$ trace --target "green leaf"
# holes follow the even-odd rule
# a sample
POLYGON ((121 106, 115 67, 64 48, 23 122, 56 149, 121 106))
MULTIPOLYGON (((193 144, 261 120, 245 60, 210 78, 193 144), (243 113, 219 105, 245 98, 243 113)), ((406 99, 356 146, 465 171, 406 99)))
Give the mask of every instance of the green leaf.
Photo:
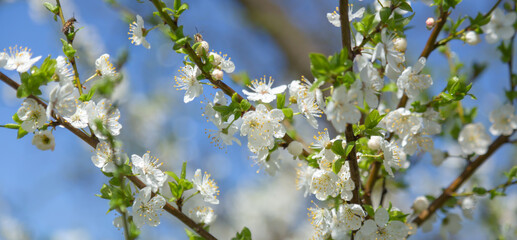
POLYGON ((355 145, 355 141, 350 141, 352 142, 348 142, 346 145, 345 149, 345 153, 344 157, 346 158, 350 153, 353 149, 355 145))
POLYGON ((413 10, 409 4, 407 2, 403 1, 398 7, 399 9, 411 12, 413 12, 413 10))
POLYGON ((340 158, 334 162, 332 166, 332 169, 334 173, 338 174, 341 168, 345 161, 345 159, 344 158, 340 158))
POLYGON ((96 88, 91 88, 89 92, 86 94, 82 94, 78 99, 79 101, 86 102, 90 101, 94 94, 96 90, 96 88))
POLYGON ((248 111, 251 107, 251 103, 249 103, 249 101, 245 99, 243 99, 239 104, 242 112, 244 112, 248 111))
POLYGON ((487 190, 485 188, 479 187, 474 187, 472 191, 477 194, 479 195, 483 195, 486 194, 487 190))
POLYGON ((185 231, 187 235, 189 240, 204 240, 204 238, 200 236, 199 236, 195 233, 187 229, 185 229, 185 231))
POLYGON ((285 103, 285 98, 286 98, 285 94, 277 94, 276 97, 277 95, 276 101, 277 99, 277 107, 278 109, 282 109, 284 107, 285 103))
POLYGON ((388 7, 383 7, 380 11, 381 22, 386 22, 391 15, 391 9, 388 7))
POLYGON ((52 3, 48 2, 44 2, 43 4, 45 7, 46 8, 51 12, 55 14, 58 14, 59 9, 58 7, 53 5, 52 3))
POLYGON ((285 118, 289 119, 290 120, 292 119, 293 115, 293 110, 290 108, 283 108, 281 109, 284 114, 285 118))
POLYGON ((385 92, 397 92, 398 90, 396 83, 392 83, 394 82, 386 84, 385 84, 382 90, 380 91, 385 92))
POLYGON ((373 217, 375 216, 375 212, 372 206, 370 205, 363 205, 364 208, 368 215, 369 216, 373 217))
POLYGON ((28 134, 28 132, 24 130, 24 129, 20 127, 19 129, 18 127, 17 138, 18 139, 22 138, 28 134))
POLYGON ((174 0, 173 6, 174 10, 178 10, 181 5, 181 0, 174 0))
POLYGON ((15 122, 20 124, 24 122, 18 118, 20 117, 18 116, 16 112, 12 117, 13 121, 15 121, 15 122))
POLYGON ((180 174, 181 178, 182 179, 186 179, 186 174, 187 162, 185 162, 187 161, 183 162, 182 166, 181 175, 180 174))
POLYGON ((377 126, 379 122, 383 119, 384 116, 381 116, 375 108, 372 112, 370 112, 365 120, 365 125, 366 129, 372 129, 377 126))
POLYGON ((338 155, 343 157, 347 157, 345 155, 345 151, 342 145, 343 140, 338 140, 334 141, 331 147, 332 152, 333 152, 338 155))
POLYGON ((0 127, 11 129, 19 129, 20 127, 20 125, 19 124, 15 124, 9 123, 10 124, 0 125, 0 127))
POLYGON ((63 47, 62 46, 63 52, 69 59, 73 59, 75 55, 76 51, 71 44, 66 41, 67 40, 61 39, 60 39, 62 43, 63 47))
POLYGON ((170 171, 164 171, 164 173, 170 176, 177 182, 181 181, 180 180, 180 179, 174 172, 170 171))
POLYGON ((244 227, 240 233, 237 233, 236 237, 232 238, 232 240, 252 240, 252 238, 250 230, 246 227, 244 227))
POLYGON ((310 68, 313 75, 315 77, 319 79, 320 77, 324 76, 329 72, 330 68, 329 63, 325 55, 318 53, 310 53, 309 56, 311 64, 310 68))

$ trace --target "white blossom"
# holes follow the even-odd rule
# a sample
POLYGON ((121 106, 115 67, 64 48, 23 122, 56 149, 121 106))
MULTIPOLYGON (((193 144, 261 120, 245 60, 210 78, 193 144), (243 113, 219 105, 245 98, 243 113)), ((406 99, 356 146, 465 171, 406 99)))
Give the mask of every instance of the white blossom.
POLYGON ((367 143, 368 147, 373 150, 378 150, 380 149, 380 145, 384 138, 380 136, 371 136, 367 143))
POLYGON ((188 215, 189 215, 191 219, 198 223, 203 223, 207 225, 211 224, 216 219, 216 215, 214 211, 211 207, 207 206, 198 206, 194 208, 193 208, 188 211, 188 215))
POLYGON ((388 113, 382 120, 386 124, 386 129, 390 132, 394 132, 402 138, 410 134, 415 134, 420 130, 422 126, 420 118, 419 118, 413 114, 408 110, 404 108, 400 108, 388 113))
POLYGON ((423 133, 418 133, 414 134, 409 134, 404 137, 402 141, 402 148, 405 154, 412 155, 419 149, 422 151, 428 151, 432 150, 434 145, 433 142, 432 138, 422 134, 423 133))
POLYGON ((329 133, 327 128, 325 128, 323 132, 318 132, 318 136, 313 136, 314 140, 316 140, 316 142, 311 143, 311 148, 316 149, 320 149, 319 154, 318 152, 315 156, 321 160, 320 163, 320 167, 324 169, 330 169, 332 164, 334 160, 337 156, 331 151, 332 142, 329 136, 329 133), (322 162, 326 162, 330 164, 331 165, 321 164, 321 162, 322 162))
POLYGON ((116 167, 116 165, 115 161, 118 156, 120 153, 120 149, 116 147, 110 147, 110 143, 103 141, 102 141, 97 144, 95 151, 95 155, 91 157, 91 159, 94 165, 99 168, 104 172, 111 172, 115 171, 116 167))
POLYGON ((103 77, 106 77, 111 78, 116 76, 116 71, 112 64, 109 60, 110 55, 108 54, 102 54, 97 60, 96 58, 95 64, 97 72, 97 74, 103 77))
POLYGON ((223 106, 227 105, 227 100, 223 92, 222 91, 218 91, 215 95, 213 101, 206 104, 205 110, 203 114, 209 121, 211 121, 215 124, 221 124, 222 122, 222 118, 221 113, 216 111, 213 106, 223 106))
POLYGON ((342 165, 340 170, 338 173, 340 189, 341 189, 341 199, 345 200, 346 201, 350 201, 353 197, 353 192, 351 192, 355 189, 355 185, 351 177, 350 169, 349 166, 349 162, 347 161, 342 165))
POLYGON ((458 214, 452 213, 448 213, 444 219, 442 220, 442 224, 440 229, 440 233, 441 239, 446 240, 448 239, 449 233, 454 234, 458 233, 461 229, 461 218, 458 214))
POLYGON ((58 76, 59 80, 59 84, 62 86, 69 84, 74 84, 73 82, 74 78, 74 74, 73 70, 68 67, 71 65, 66 62, 66 58, 63 56, 58 56, 56 59, 56 65, 55 74, 58 76))
POLYGON ((136 15, 136 22, 131 23, 130 26, 130 30, 129 34, 132 35, 128 38, 132 41, 130 42, 134 44, 137 46, 141 44, 145 47, 145 48, 150 49, 150 44, 146 41, 145 37, 146 33, 145 35, 144 21, 140 15, 136 15))
POLYGON ((312 237, 315 239, 327 239, 330 234, 331 228, 332 219, 332 215, 330 211, 328 210, 329 209, 316 207, 317 208, 308 208, 309 212, 309 220, 311 224, 316 231, 314 236, 312 237))
POLYGON ((315 117, 320 117, 323 112, 320 108, 324 106, 322 94, 321 90, 318 87, 311 91, 312 85, 310 81, 302 76, 301 81, 297 80, 293 80, 289 85, 289 93, 291 97, 295 100, 298 106, 298 110, 306 117, 310 125, 316 129, 318 128, 318 123, 315 117))
POLYGON ((372 62, 378 59, 380 60, 382 65, 386 67, 385 71, 385 75, 389 78, 393 80, 397 79, 400 75, 402 71, 402 67, 405 60, 404 53, 396 49, 394 43, 395 35, 387 32, 386 28, 384 28, 381 33, 381 41, 376 45, 372 55, 372 62))
POLYGON ((357 230, 360 228, 366 214, 360 205, 356 204, 346 204, 346 203, 339 206, 337 210, 334 207, 331 211, 332 215, 331 230, 332 230, 331 235, 333 239, 346 239, 344 238, 350 230, 357 230))
POLYGON ((273 88, 272 87, 274 80, 270 77, 268 82, 265 78, 260 78, 260 80, 255 79, 251 82, 251 86, 247 86, 254 92, 250 92, 246 90, 243 90, 243 93, 247 95, 249 100, 254 101, 261 101, 265 103, 270 103, 276 99, 276 94, 282 93, 286 90, 287 86, 283 85, 273 88))
POLYGON ((425 65, 426 61, 426 57, 421 57, 418 61, 413 67, 409 67, 405 69, 399 77, 397 81, 397 85, 400 90, 404 90, 408 97, 411 99, 418 97, 421 91, 426 89, 432 85, 433 83, 431 76, 427 74, 420 74, 420 73, 425 65))
POLYGON ((422 114, 422 125, 423 125, 421 130, 423 134, 432 135, 441 133, 441 124, 437 121, 441 120, 441 118, 440 113, 436 111, 432 108, 427 108, 427 110, 423 113, 422 114))
MULTIPOLYGON (((361 89, 358 99, 359 106, 363 106, 363 98, 370 108, 377 108, 379 101, 377 94, 381 91, 384 85, 384 81, 377 70, 374 68, 372 63, 368 61, 364 61, 364 65, 362 67, 360 71, 360 81, 356 80, 355 84, 357 84, 359 89, 361 89)), ((361 57, 356 57, 353 61, 360 61, 361 57)))
POLYGON ((419 196, 414 200, 413 205, 412 207, 415 213, 419 213, 428 208, 430 203, 429 204, 429 200, 424 196, 419 196))
POLYGON ((396 144, 395 144, 385 140, 381 141, 380 147, 383 152, 384 158, 383 164, 386 170, 390 176, 395 177, 391 168, 393 167, 397 169, 401 167, 403 167, 402 162, 402 156, 398 147, 396 144))
POLYGON ((97 137, 102 140, 104 140, 108 138, 102 133, 98 127, 96 122, 100 121, 105 130, 106 130, 113 136, 119 135, 121 130, 122 126, 118 121, 120 117, 120 111, 116 108, 113 107, 109 100, 103 99, 96 104, 94 102, 88 110, 88 119, 89 125, 92 130, 97 137))
POLYGON ((157 158, 151 156, 149 151, 147 152, 141 157, 135 154, 131 155, 132 170, 133 174, 134 174, 151 189, 153 193, 158 191, 166 181, 167 177, 158 167, 162 165, 157 158))
POLYGON ((461 147, 462 151, 466 154, 470 154, 474 153, 480 155, 482 155, 486 153, 491 142, 491 138, 486 132, 484 125, 480 123, 471 123, 466 125, 465 125, 459 134, 458 141, 461 147))
POLYGON ((337 175, 333 172, 327 170, 319 169, 314 172, 311 181, 311 193, 313 193, 317 199, 322 201, 326 200, 328 196, 336 197, 339 192, 339 179, 337 175))
MULTIPOLYGON (((338 7, 337 6, 335 11, 331 13, 327 13, 327 15, 326 15, 329 22, 336 27, 341 27, 340 16, 338 7)), ((354 19, 359 18, 357 19, 362 18, 365 11, 365 8, 363 7, 358 10, 354 13, 353 10, 353 4, 349 4, 348 11, 349 22, 352 22, 354 19)))
POLYGON ((69 122, 72 126, 79 129, 84 128, 88 126, 88 113, 93 105, 92 102, 82 102, 77 105, 76 106, 76 110, 74 114, 70 116, 64 116, 65 121, 69 122))
POLYGON ((239 128, 236 124, 229 125, 231 124, 227 122, 217 123, 214 122, 217 128, 217 130, 209 130, 209 133, 210 132, 208 136, 212 141, 210 142, 214 144, 217 146, 221 147, 228 145, 232 145, 234 141, 235 142, 240 146, 241 144, 240 140, 235 137, 234 138, 234 134, 238 132, 239 128))
POLYGON ((22 120, 21 128, 28 132, 33 132, 37 129, 41 128, 48 120, 45 113, 45 109, 35 100, 31 98, 26 98, 21 107, 18 109, 17 114, 20 120, 22 120))
POLYGON ((212 52, 208 55, 214 57, 214 59, 213 63, 215 66, 220 68, 227 73, 231 73, 235 70, 235 66, 233 62, 229 59, 231 58, 226 59, 226 54, 222 55, 212 52))
POLYGON ((345 86, 342 85, 335 89, 332 95, 332 100, 328 104, 326 109, 327 119, 330 120, 338 132, 344 132, 347 124, 353 124, 357 123, 361 119, 361 115, 360 111, 356 108, 357 98, 357 90, 353 89, 347 90, 345 86))
POLYGON ((7 53, 3 52, 0 52, 0 68, 2 68, 7 64, 8 60, 9 57, 7 53))
POLYGON ((43 150, 47 150, 51 149, 53 151, 55 147, 55 139, 51 132, 52 131, 46 130, 42 131, 39 131, 35 133, 33 138, 32 140, 32 144, 36 146, 38 149, 43 150))
POLYGON ((464 40, 467 44, 472 45, 476 45, 481 42, 481 38, 480 38, 479 34, 478 34, 474 31, 467 31, 464 36, 464 40))
POLYGON ((473 211, 476 205, 476 199, 472 196, 467 196, 469 197, 465 197, 461 202, 461 207, 463 215, 464 216, 469 219, 473 219, 473 211))
POLYGON ((219 204, 219 200, 217 199, 217 195, 219 195, 219 192, 218 187, 216 183, 213 179, 209 179, 211 175, 206 172, 202 175, 201 169, 197 169, 192 180, 193 183, 195 187, 203 197, 203 200, 208 203, 215 204, 219 204))
POLYGON ((201 95, 203 91, 203 88, 201 84, 197 79, 197 78, 201 73, 200 69, 196 66, 192 67, 191 65, 187 65, 184 67, 182 67, 180 71, 183 74, 179 78, 175 76, 175 80, 176 84, 175 87, 179 90, 186 90, 184 98, 184 102, 187 103, 191 101, 195 98, 201 95))
POLYGON ((481 28, 485 34, 485 38, 488 43, 492 44, 497 42, 500 40, 507 40, 511 38, 514 34, 515 30, 513 26, 517 18, 517 13, 513 12, 513 11, 505 15, 500 8, 496 8, 492 13, 491 18, 489 23, 481 27, 481 28))
MULTIPOLYGON (((23 73, 28 71, 32 66, 34 64, 40 59, 41 59, 41 56, 35 57, 36 58, 31 58, 32 54, 30 51, 30 49, 26 48, 19 47, 19 50, 16 46, 13 48, 9 47, 9 55, 7 59, 7 62, 5 62, 5 66, 2 66, 7 70, 16 70, 20 73, 23 73)), ((2 61, 0 58, 0 62, 2 62, 6 60, 2 61)), ((5 54, 3 58, 5 59, 5 54)))
POLYGON ((405 224, 400 221, 389 221, 389 214, 387 210, 381 207, 375 211, 374 220, 370 219, 364 222, 364 224, 358 232, 357 231, 356 238, 359 240, 380 239, 389 240, 397 240, 404 239, 408 234, 409 229, 405 224))
POLYGON ((287 149, 289 153, 295 157, 301 155, 304 149, 303 148, 303 144, 297 141, 293 141, 288 145, 287 149))
POLYGON ((133 220, 136 226, 139 228, 146 224, 154 227, 160 225, 160 220, 159 215, 166 203, 165 198, 160 195, 156 195, 151 198, 151 187, 146 187, 141 189, 138 195, 133 204, 132 209, 133 220))
POLYGON ((284 115, 282 111, 278 109, 268 110, 262 103, 256 107, 255 111, 248 111, 242 116, 243 122, 241 126, 241 136, 248 136, 248 148, 255 153, 262 149, 272 149, 274 145, 274 138, 283 138, 286 132, 284 126, 279 122, 284 119, 284 115))
POLYGON ((506 104, 500 107, 493 110, 489 115, 489 119, 492 125, 489 129, 490 133, 495 136, 500 135, 511 135, 516 128, 517 130, 517 117, 515 114, 515 110, 513 105, 509 104, 506 104))
MULTIPOLYGON (((266 171, 270 176, 274 176, 277 173, 281 166, 280 165, 279 151, 274 151, 270 153, 268 149, 262 149, 257 152, 256 151, 256 155, 249 157, 253 160, 254 164, 255 165, 259 165, 260 169, 266 171)), ((258 173, 261 171, 259 170, 256 172, 258 173)))
POLYGON ((314 168, 309 166, 304 162, 305 163, 300 163, 298 164, 298 168, 296 168, 296 189, 298 190, 305 189, 304 193, 304 197, 308 197, 307 196, 310 191, 310 190, 312 183, 312 177, 314 173, 317 169, 314 168))
POLYGON ((51 114, 53 110, 58 114, 62 117, 68 117, 73 115, 76 111, 76 102, 79 94, 71 83, 62 86, 58 85, 50 92, 49 101, 46 111, 47 118, 51 119, 51 114))

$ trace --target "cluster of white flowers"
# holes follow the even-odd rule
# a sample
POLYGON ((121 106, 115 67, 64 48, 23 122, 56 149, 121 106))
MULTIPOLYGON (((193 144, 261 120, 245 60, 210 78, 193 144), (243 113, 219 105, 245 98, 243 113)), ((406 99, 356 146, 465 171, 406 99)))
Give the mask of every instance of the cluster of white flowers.
MULTIPOLYGON (((341 27, 340 16, 340 14, 338 14, 340 8, 336 7, 336 10, 331 13, 327 13, 327 15, 326 15, 329 22, 336 27, 341 27)), ((363 7, 358 10, 354 13, 353 10, 353 4, 350 4, 348 8, 348 13, 349 21, 351 22, 355 19, 357 18, 358 19, 362 18, 365 11, 365 8, 363 7)))
MULTIPOLYGON (((201 169, 197 169, 192 180, 193 183, 196 189, 201 195, 204 201, 211 204, 219 204, 219 200, 216 198, 219 193, 218 186, 214 180, 209 178, 211 175, 206 172, 202 175, 201 169)), ((209 225, 216 219, 216 215, 211 207, 207 206, 198 206, 189 210, 189 215, 194 221, 202 223, 209 225)))
POLYGON ((324 107, 323 96, 322 92, 319 88, 315 88, 314 91, 310 91, 312 84, 309 80, 302 76, 301 81, 297 80, 292 81, 287 88, 289 88, 290 102, 298 103, 298 109, 307 119, 311 126, 317 129, 318 127, 318 123, 315 117, 320 117, 323 112, 320 107, 324 107))

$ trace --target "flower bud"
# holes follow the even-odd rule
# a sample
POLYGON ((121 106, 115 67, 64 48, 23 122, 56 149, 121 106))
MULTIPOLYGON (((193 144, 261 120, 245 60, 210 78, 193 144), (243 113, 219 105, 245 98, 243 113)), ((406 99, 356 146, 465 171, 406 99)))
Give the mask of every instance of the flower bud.
POLYGON ((214 69, 212 72, 212 75, 215 80, 222 80, 223 78, 223 73, 222 71, 218 69, 214 69))
POLYGON ((213 60, 213 65, 218 66, 220 63, 221 65, 221 63, 223 59, 220 55, 214 52, 210 52, 209 56, 213 56, 214 62, 213 60))
POLYGON ((426 28, 429 30, 433 28, 435 24, 435 19, 431 17, 427 19, 426 22, 426 28))
POLYGON ((199 46, 196 49, 197 56, 198 55, 202 55, 204 50, 205 53, 208 53, 209 49, 209 44, 205 41, 201 41, 199 46))
POLYGON ((373 150, 379 150, 380 148, 381 140, 382 142, 383 138, 379 136, 372 136, 367 143, 369 148, 373 150))
POLYGON ((464 40, 467 44, 471 45, 475 45, 481 42, 481 39, 477 33, 473 31, 467 31, 464 36, 464 40))
POLYGON ((415 212, 417 213, 421 212, 429 207, 429 202, 427 198, 423 196, 419 196, 421 197, 417 197, 414 202, 412 207, 415 212))
POLYGON ((303 151, 303 146, 300 142, 296 141, 292 141, 289 145, 287 149, 289 153, 296 157, 297 156, 299 156, 303 151))
POLYGON ((42 131, 38 131, 38 132, 34 134, 34 136, 32 140, 32 144, 36 146, 38 149, 43 150, 49 150, 49 149, 53 151, 55 147, 55 141, 54 137, 51 132, 52 131, 46 130, 42 131))
POLYGON ((407 42, 405 38, 397 38, 393 40, 395 50, 399 51, 400 52, 405 52, 407 47, 407 42))

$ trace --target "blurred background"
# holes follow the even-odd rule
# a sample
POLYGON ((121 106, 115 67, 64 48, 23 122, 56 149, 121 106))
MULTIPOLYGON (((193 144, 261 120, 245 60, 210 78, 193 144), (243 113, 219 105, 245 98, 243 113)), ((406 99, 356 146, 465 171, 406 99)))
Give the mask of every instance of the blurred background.
MULTIPOLYGON (((82 81, 94 74, 94 60, 106 52, 114 59, 128 53, 127 63, 119 71, 125 75, 114 96, 120 104, 122 129, 121 138, 126 153, 141 155, 148 150, 165 163, 162 169, 178 172, 182 163, 187 160, 189 179, 198 167, 212 174, 220 189, 220 204, 213 207, 219 218, 211 227, 211 232, 220 239, 228 239, 245 226, 249 227, 254 239, 309 239, 312 231, 307 215, 307 208, 315 205, 295 188, 295 169, 297 162, 281 151, 281 170, 273 177, 254 164, 246 147, 232 146, 221 149, 210 142, 207 132, 215 127, 201 116, 205 101, 211 101, 215 90, 205 87, 203 96, 187 104, 182 102, 184 91, 175 91, 173 78, 182 64, 183 57, 172 50, 172 44, 156 29, 147 36, 151 49, 132 45, 128 39, 129 23, 136 13, 144 17, 147 29, 151 27, 153 6, 147 1, 80 1, 62 0, 65 18, 75 17, 80 28, 74 44, 79 51, 79 71, 82 81)), ((0 235, 0 239, 122 239, 122 232, 113 226, 114 213, 107 213, 108 201, 95 196, 107 179, 91 162, 92 149, 68 131, 60 128, 55 131, 56 147, 54 151, 40 151, 31 144, 31 134, 17 141, 15 130, 0 128, 0 235)), ((246 72, 252 80, 266 75, 273 77, 278 85, 285 84, 304 75, 311 79, 308 52, 331 54, 341 49, 340 30, 327 22, 326 13, 334 11, 339 1, 319 0, 189 0, 190 9, 179 19, 187 34, 201 33, 214 51, 227 54, 236 65, 236 74, 246 72)), ((32 48, 33 56, 62 55, 60 23, 55 22, 40 0, 16 1, 0 0, 0 50, 15 45, 32 48)), ((472 92, 478 100, 464 99, 464 107, 478 106, 477 120, 489 127, 488 112, 504 102, 504 89, 508 87, 508 68, 500 62, 496 46, 483 43, 473 47, 454 40, 450 45, 454 57, 463 62, 467 71, 474 62, 488 64, 485 72, 476 80, 472 92)), ((428 153, 411 160, 411 169, 388 183, 388 198, 394 206, 409 214, 412 201, 418 196, 427 194, 436 195, 453 180, 466 164, 465 160, 449 158, 439 167, 432 165, 428 153)), ((473 219, 462 218, 463 229, 452 239, 494 239, 497 235, 511 234, 517 227, 517 191, 510 186, 508 196, 489 201, 478 197, 473 219)), ((471 189, 473 182, 489 189, 505 181, 502 172, 515 165, 516 159, 512 147, 506 146, 493 155, 462 189, 471 189)), ((420 2, 412 2, 415 15, 407 33, 408 42, 407 59, 409 66, 416 61, 430 33, 425 27, 425 19, 434 16, 433 10, 420 2)), ((187 239, 182 223, 167 214, 162 214, 162 224, 155 228, 143 226, 141 239, 187 239)), ((438 93, 446 84, 449 63, 444 55, 435 50, 427 62, 435 84, 429 92, 438 93)), ((9 123, 22 102, 8 86, 0 83, 0 124, 9 123)), ((495 1, 464 0, 453 12, 452 18, 467 14, 472 15, 487 12, 495 1)), ((456 142, 445 139, 436 139, 435 146, 453 154, 459 151, 456 142)), ((430 234, 420 232, 411 239, 439 239, 440 219, 430 234)), ((301 133, 309 141, 316 132, 300 117, 295 125, 306 130, 301 133)), ((353 2, 355 8, 373 4, 372 0, 353 2)), ((225 80, 239 92, 241 87, 225 75, 225 80)), ((18 82, 17 72, 0 70, 18 82)), ((195 198, 190 206, 202 202, 195 198)), ((321 120, 319 132, 325 127, 321 120)), ((246 140, 239 137, 245 146, 246 140)), ((452 211, 462 213, 458 208, 452 211)))

